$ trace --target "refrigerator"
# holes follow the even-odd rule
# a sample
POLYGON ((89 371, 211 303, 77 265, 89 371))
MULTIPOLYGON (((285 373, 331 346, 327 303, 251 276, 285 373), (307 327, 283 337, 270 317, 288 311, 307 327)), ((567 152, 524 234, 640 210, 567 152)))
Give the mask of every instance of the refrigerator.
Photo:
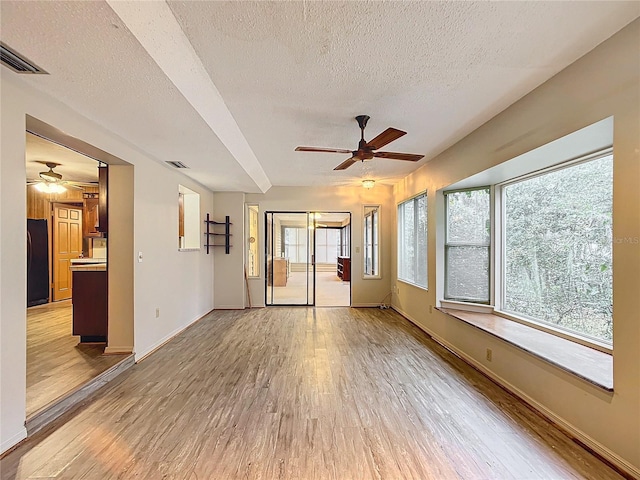
POLYGON ((49 295, 50 291, 48 247, 48 228, 46 219, 27 219, 27 307, 49 302, 49 295))

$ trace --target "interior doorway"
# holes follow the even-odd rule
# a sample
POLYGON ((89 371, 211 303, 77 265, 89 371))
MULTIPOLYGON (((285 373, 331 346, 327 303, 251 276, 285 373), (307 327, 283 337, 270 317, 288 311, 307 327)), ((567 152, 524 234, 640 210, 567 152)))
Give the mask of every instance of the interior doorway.
POLYGON ((107 282, 124 283, 121 277, 132 278, 131 271, 121 272, 120 263, 129 265, 133 246, 133 228, 113 228, 113 236, 108 237, 109 219, 132 218, 133 202, 132 189, 133 167, 114 156, 72 137, 28 115, 25 139, 27 226, 27 268, 26 419, 27 431, 55 418, 50 412, 62 412, 97 388, 101 382, 92 383, 97 377, 106 378, 123 362, 131 361, 133 348, 133 315, 122 314, 107 306, 109 298, 124 306, 133 303, 131 287, 125 295, 107 288, 107 282), (113 316, 119 322, 114 330, 126 337, 124 341, 111 334, 107 337, 82 332, 78 327, 95 328, 98 308, 103 314, 100 327, 107 331, 109 319, 113 316), (131 181, 123 186, 113 181, 116 189, 127 189, 127 195, 121 195, 114 208, 109 209, 107 200, 111 193, 111 168, 119 169, 118 175, 131 181), (87 289, 97 276, 104 280, 100 291, 87 289), (112 249, 111 239, 116 240, 116 248, 112 249))
POLYGON ((265 213, 265 298, 267 306, 283 305, 322 306, 349 306, 351 302, 351 264, 350 260, 351 224, 351 214, 347 212, 283 212, 270 211, 265 213))

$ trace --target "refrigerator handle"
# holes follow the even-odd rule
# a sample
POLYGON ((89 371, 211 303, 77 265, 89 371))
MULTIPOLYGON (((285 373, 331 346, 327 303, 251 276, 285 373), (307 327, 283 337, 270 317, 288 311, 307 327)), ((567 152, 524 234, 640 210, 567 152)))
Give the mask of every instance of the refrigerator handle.
POLYGON ((32 261, 32 241, 31 234, 28 230, 27 233, 27 275, 29 272, 31 267, 32 261))

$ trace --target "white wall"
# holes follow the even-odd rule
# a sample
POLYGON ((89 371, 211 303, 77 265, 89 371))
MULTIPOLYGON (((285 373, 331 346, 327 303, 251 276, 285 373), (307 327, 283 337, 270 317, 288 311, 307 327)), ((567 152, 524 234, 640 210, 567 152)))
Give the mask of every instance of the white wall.
MULTIPOLYGON (((272 187, 266 194, 246 194, 246 203, 258 204, 260 209, 260 254, 262 259, 264 254, 264 211, 290 211, 351 212, 351 278, 352 306, 378 306, 390 292, 391 266, 391 246, 393 210, 393 191, 391 186, 377 184, 374 188, 369 190, 359 186, 313 187, 272 187), (381 205, 380 220, 380 231, 381 279, 363 279, 363 205, 381 205)), ((253 306, 264 305, 264 268, 261 268, 261 278, 249 279, 253 306)))
MULTIPOLYGON (((112 154, 134 165, 133 255, 127 260, 133 273, 134 305, 134 347, 138 359, 213 308, 213 262, 203 251, 177 252, 178 218, 177 190, 181 183, 200 194, 202 213, 213 209, 213 194, 197 183, 148 157, 134 146, 73 111, 60 102, 25 85, 17 75, 3 67, 0 71, 2 83, 1 97, 0 230, 0 299, 0 450, 5 451, 25 436, 26 340, 26 222, 25 115, 29 114, 73 136, 112 154), (136 258, 139 251, 143 252, 143 262, 138 264, 136 258), (156 308, 160 308, 160 318, 155 317, 156 308)), ((179 159, 189 163, 189 158, 179 159)))
POLYGON ((476 329, 436 311, 429 315, 427 305, 436 305, 436 230, 442 219, 436 216, 436 191, 607 117, 614 116, 614 197, 613 220, 615 238, 640 239, 640 19, 629 26, 519 101, 395 186, 395 201, 399 202, 423 190, 428 190, 429 234, 428 268, 430 291, 423 291, 402 283, 392 304, 421 327, 449 345, 531 401, 604 455, 635 474, 640 475, 640 325, 640 243, 614 243, 613 263, 614 285, 614 394, 609 394, 476 329), (489 364, 484 357, 486 347, 493 349, 493 361, 489 364))

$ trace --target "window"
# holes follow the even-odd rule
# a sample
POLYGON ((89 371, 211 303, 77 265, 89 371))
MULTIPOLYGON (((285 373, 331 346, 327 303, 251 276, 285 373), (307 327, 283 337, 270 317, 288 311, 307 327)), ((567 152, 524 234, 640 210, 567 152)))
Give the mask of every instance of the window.
POLYGON ((334 228, 327 228, 319 227, 315 229, 316 235, 315 259, 316 263, 337 264, 337 257, 339 253, 340 229, 334 228))
POLYGON ((247 230, 248 234, 247 243, 247 275, 250 277, 258 277, 260 274, 259 262, 258 241, 259 236, 258 227, 258 216, 259 210, 258 205, 247 205, 247 230))
POLYGON ((379 245, 379 206, 364 206, 364 272, 365 276, 380 276, 379 245))
POLYGON ((301 227, 284 227, 284 257, 288 258, 291 263, 307 263, 308 259, 307 260, 308 229, 301 227))
POLYGON ((342 227, 340 231, 340 256, 344 256, 349 257, 350 255, 350 224, 349 224, 342 227))
POLYGON ((480 189, 445 192, 446 223, 445 242, 445 299, 483 303, 489 303, 489 286, 490 282, 489 273, 491 225, 490 220, 490 189, 486 187, 480 189))
POLYGON ((608 154, 594 160, 575 163, 541 174, 506 184, 502 188, 504 260, 502 309, 522 317, 550 324, 556 327, 610 343, 612 338, 612 155, 608 154))
POLYGON ((426 192, 398 205, 398 279, 427 289, 427 201, 426 192))

